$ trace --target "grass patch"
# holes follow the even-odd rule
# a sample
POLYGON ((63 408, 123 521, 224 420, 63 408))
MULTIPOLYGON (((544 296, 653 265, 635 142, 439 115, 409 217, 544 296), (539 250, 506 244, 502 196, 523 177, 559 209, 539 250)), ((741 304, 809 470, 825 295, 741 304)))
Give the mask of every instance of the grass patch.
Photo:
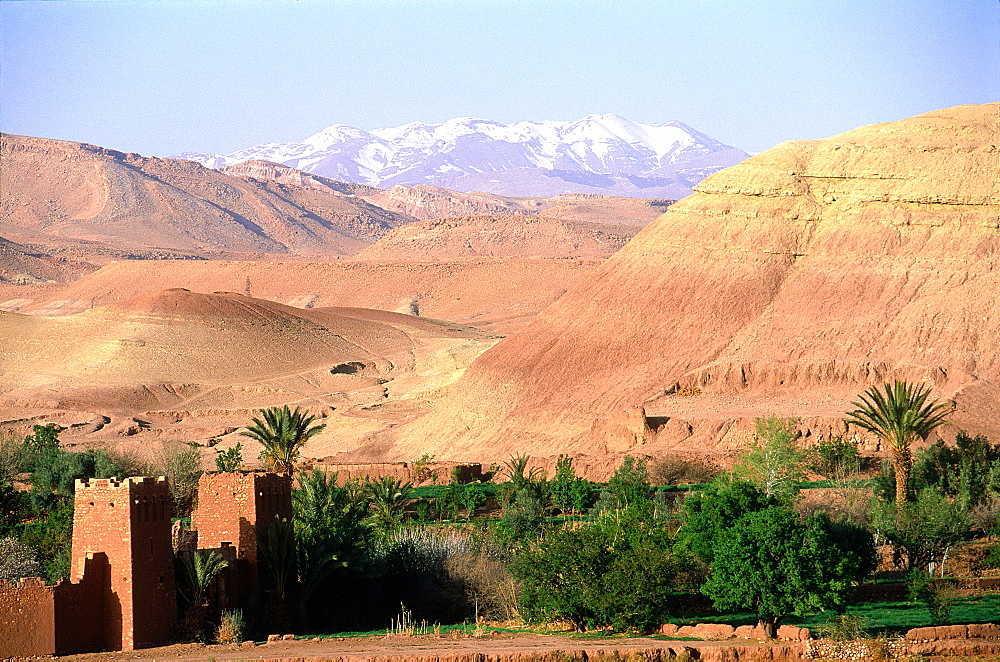
MULTIPOLYGON (((903 633, 911 628, 932 626, 930 612, 922 603, 902 601, 884 601, 852 604, 847 607, 846 613, 863 617, 865 628, 870 634, 891 633, 903 633)), ((994 622, 1000 612, 1000 595, 991 594, 958 598, 952 612, 952 624, 960 624, 994 622)), ((748 612, 736 612, 726 614, 696 615, 683 619, 674 619, 678 625, 693 625, 699 623, 720 623, 734 626, 758 624, 756 616, 748 612)), ((803 617, 788 616, 782 621, 781 625, 794 625, 810 628, 814 635, 818 635, 820 628, 836 616, 835 612, 821 612, 803 617)))
MULTIPOLYGON (((349 631, 307 635, 303 635, 303 638, 318 637, 322 639, 337 639, 360 638, 385 637, 387 633, 387 628, 382 628, 366 631, 349 631)), ((443 625, 438 626, 441 635, 457 632, 471 637, 478 627, 473 623, 461 623, 457 624, 443 625)), ((542 634, 532 630, 512 629, 486 625, 479 625, 480 632, 491 633, 514 633, 525 632, 542 634)), ((436 634, 433 626, 428 625, 426 635, 436 634)), ((416 636, 424 636, 418 634, 416 636)))
MULTIPOLYGON (((903 632, 914 627, 925 627, 933 625, 929 611, 923 604, 910 602, 874 602, 852 605, 847 608, 847 613, 860 616, 865 619, 866 629, 870 632, 903 632)), ((952 624, 961 624, 993 622, 1000 613, 1000 595, 984 595, 958 598, 952 612, 952 624)), ((828 621, 831 615, 819 614, 802 619, 801 624, 811 629, 828 621)))

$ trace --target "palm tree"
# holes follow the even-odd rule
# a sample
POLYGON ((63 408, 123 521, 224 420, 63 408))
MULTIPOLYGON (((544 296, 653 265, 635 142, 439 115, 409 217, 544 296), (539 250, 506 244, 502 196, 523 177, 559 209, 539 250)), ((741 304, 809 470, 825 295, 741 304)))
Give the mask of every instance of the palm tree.
POLYGON ((248 427, 239 434, 258 440, 264 447, 259 458, 269 468, 275 471, 291 474, 302 447, 310 438, 325 428, 325 424, 312 425, 317 417, 297 408, 292 410, 286 405, 281 408, 276 407, 260 410, 262 418, 253 417, 254 425, 248 427))
POLYGON ((918 439, 925 440, 932 431, 946 422, 946 418, 953 411, 954 403, 926 402, 932 388, 897 380, 892 385, 885 383, 882 391, 873 386, 860 396, 860 402, 851 402, 857 409, 847 412, 845 421, 871 432, 890 447, 892 452, 891 458, 895 476, 895 500, 897 509, 901 509, 907 501, 909 480, 912 460, 910 444, 918 439))
POLYGON ((202 550, 178 554, 176 567, 177 566, 180 581, 179 585, 181 597, 188 603, 181 626, 182 631, 187 635, 200 641, 203 637, 206 623, 206 593, 212 581, 219 572, 228 567, 228 563, 218 552, 202 550))
POLYGON ((402 511, 404 504, 412 490, 412 483, 404 483, 400 480, 395 480, 388 476, 384 476, 376 481, 370 481, 365 485, 370 500, 372 509, 369 518, 370 525, 377 530, 388 533, 402 518, 402 511))

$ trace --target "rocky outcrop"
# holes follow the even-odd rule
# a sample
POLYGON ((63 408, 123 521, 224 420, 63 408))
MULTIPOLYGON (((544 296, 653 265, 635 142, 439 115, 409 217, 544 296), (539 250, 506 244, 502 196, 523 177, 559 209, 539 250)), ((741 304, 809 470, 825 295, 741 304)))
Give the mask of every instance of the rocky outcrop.
POLYGON ((474 192, 462 193, 429 185, 419 185, 413 186, 395 185, 390 190, 367 194, 364 198, 385 209, 404 214, 423 220, 460 216, 492 214, 509 214, 530 215, 536 213, 533 209, 528 208, 511 199, 496 195, 474 192))
POLYGON ((488 216, 484 215, 413 222, 394 230, 377 242, 355 255, 353 259, 371 261, 422 261, 439 262, 458 259, 489 257, 534 257, 557 258, 582 257, 606 257, 618 250, 639 230, 634 227, 620 226, 514 215, 488 216))
POLYGON ((648 414, 677 423, 645 447, 667 448, 692 441, 711 451, 739 446, 740 438, 719 448, 731 421, 771 414, 805 416, 835 424, 858 391, 887 379, 904 378, 933 384, 936 396, 956 399, 954 423, 972 431, 1000 434, 995 412, 1000 398, 1000 141, 998 103, 941 110, 898 122, 865 127, 824 140, 787 142, 708 178, 605 263, 601 270, 544 311, 531 325, 479 357, 436 413, 408 427, 396 443, 402 456, 412 456, 417 448, 451 459, 501 457, 515 451, 547 456, 558 452, 601 453, 610 450, 590 430, 609 411, 645 406, 648 414))
POLYGON ((318 176, 277 163, 260 160, 250 160, 219 168, 218 171, 225 174, 263 182, 271 182, 284 185, 315 189, 321 191, 343 195, 370 195, 382 193, 382 190, 362 184, 342 182, 318 176))

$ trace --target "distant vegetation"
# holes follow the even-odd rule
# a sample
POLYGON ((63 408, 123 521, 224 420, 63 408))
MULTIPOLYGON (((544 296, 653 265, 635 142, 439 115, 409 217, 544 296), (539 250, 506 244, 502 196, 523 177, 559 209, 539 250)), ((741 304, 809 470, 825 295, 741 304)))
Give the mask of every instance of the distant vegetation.
MULTIPOLYGON (((606 484, 597 484, 578 477, 572 458, 560 455, 551 478, 527 455, 515 455, 493 469, 490 482, 462 484, 455 473, 450 482, 418 486, 392 478, 338 484, 336 475, 317 470, 296 473, 292 521, 273 526, 258 542, 268 590, 274 597, 268 610, 227 614, 221 623, 211 623, 197 605, 220 559, 187 557, 178 576, 186 636, 205 640, 283 631, 326 633, 377 628, 427 629, 441 623, 480 622, 561 623, 574 630, 650 631, 666 621, 758 622, 773 634, 778 625, 793 619, 848 636, 891 618, 855 602, 858 587, 874 579, 907 582, 907 624, 947 623, 958 614, 975 614, 968 599, 956 599, 946 572, 965 544, 977 541, 976 573, 999 564, 1000 445, 961 432, 954 446, 937 443, 923 450, 899 472, 900 452, 881 467, 861 455, 852 441, 836 436, 803 448, 794 419, 769 418, 758 421, 755 436, 728 473, 701 459, 682 456, 655 458, 626 457, 606 484), (889 546, 898 561, 898 570, 877 572, 876 544, 889 546), (813 484, 825 487, 804 497, 802 488, 813 484), (809 471, 824 481, 803 483, 809 471), (905 490, 895 484, 896 475, 904 476, 905 490), (836 498, 816 500, 817 491, 836 498)), ((104 451, 69 453, 59 448, 57 428, 38 426, 26 439, 7 438, 0 448, 0 549, 7 551, 0 578, 41 571, 51 582, 66 573, 74 478, 148 472, 151 468, 104 451), (27 493, 13 488, 18 475, 32 486, 27 493)), ((285 407, 262 411, 246 434, 283 448, 273 467, 294 470, 296 452, 318 426, 308 412, 285 407)), ((184 451, 166 461, 178 515, 187 514, 189 487, 199 474, 184 451)), ((885 385, 886 400, 936 416, 944 412, 920 387, 885 385)), ((220 470, 242 467, 241 446, 216 454, 220 470)), ((414 461, 411 479, 428 483, 431 456, 414 461)), ((893 435, 911 441, 928 430, 925 422, 893 435)), ((871 391, 847 420, 858 422, 865 402, 877 402, 871 391)))

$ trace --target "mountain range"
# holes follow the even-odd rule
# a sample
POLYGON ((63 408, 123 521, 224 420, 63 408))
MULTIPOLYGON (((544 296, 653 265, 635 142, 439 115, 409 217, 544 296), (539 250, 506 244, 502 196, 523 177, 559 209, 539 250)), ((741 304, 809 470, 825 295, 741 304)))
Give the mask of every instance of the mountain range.
POLYGON ((692 187, 710 174, 746 159, 748 154, 675 121, 657 125, 641 124, 613 114, 589 115, 577 121, 516 122, 508 125, 488 120, 457 118, 438 124, 415 123, 369 131, 343 125, 333 125, 299 142, 262 144, 225 155, 187 152, 170 157, 196 161, 210 168, 220 168, 251 160, 270 161, 327 178, 385 188, 395 185, 429 184, 462 192, 473 190, 508 196, 552 196, 567 193, 591 193, 623 196, 678 199, 692 193, 692 187))

